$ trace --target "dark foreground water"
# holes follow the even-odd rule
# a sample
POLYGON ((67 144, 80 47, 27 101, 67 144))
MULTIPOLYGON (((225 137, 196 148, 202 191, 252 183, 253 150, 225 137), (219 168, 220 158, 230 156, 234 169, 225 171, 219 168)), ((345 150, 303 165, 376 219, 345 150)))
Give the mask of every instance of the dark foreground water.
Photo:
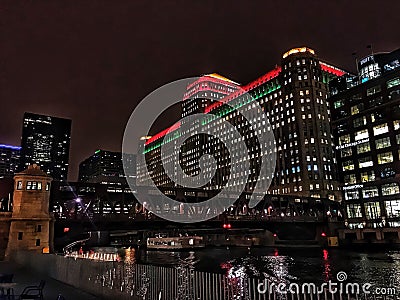
POLYGON ((180 265, 191 266, 200 271, 224 273, 231 272, 243 272, 256 277, 272 276, 281 279, 286 279, 292 282, 306 282, 321 283, 331 279, 336 282, 337 272, 345 272, 347 276, 347 282, 364 283, 370 283, 374 285, 400 287, 400 250, 382 250, 376 251, 333 249, 295 248, 285 249, 259 248, 252 248, 249 252, 248 248, 208 248, 190 252, 177 252, 132 250, 131 259, 141 263, 169 266, 176 266, 180 265))

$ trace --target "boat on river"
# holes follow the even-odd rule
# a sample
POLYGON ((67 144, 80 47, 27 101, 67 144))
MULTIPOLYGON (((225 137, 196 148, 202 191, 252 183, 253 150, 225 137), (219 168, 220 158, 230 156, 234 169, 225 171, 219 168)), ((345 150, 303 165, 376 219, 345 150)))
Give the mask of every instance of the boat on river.
POLYGON ((203 237, 195 236, 168 237, 163 237, 158 237, 147 238, 147 249, 152 250, 188 250, 193 249, 204 248, 205 246, 203 241, 203 237))

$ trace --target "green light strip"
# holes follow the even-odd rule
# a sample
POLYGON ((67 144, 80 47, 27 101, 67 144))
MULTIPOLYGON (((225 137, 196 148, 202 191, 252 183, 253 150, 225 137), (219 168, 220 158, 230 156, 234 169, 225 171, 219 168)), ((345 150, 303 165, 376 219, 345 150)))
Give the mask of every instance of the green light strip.
MULTIPOLYGON (((267 91, 263 93, 256 95, 243 103, 237 103, 236 105, 230 106, 229 106, 223 110, 219 110, 216 114, 211 114, 209 115, 209 119, 207 120, 202 121, 202 125, 205 125, 215 120, 219 117, 221 117, 225 116, 231 112, 240 108, 271 93, 281 88, 281 87, 278 83, 278 85, 272 87, 267 91)), ((181 133, 177 130, 172 137, 164 138, 165 139, 161 142, 152 143, 150 147, 146 148, 143 152, 145 154, 151 151, 160 147, 166 143, 170 142, 180 137, 181 133)))
POLYGON ((164 138, 162 142, 152 143, 152 145, 144 150, 143 153, 144 154, 145 154, 151 151, 160 147, 165 144, 170 142, 180 137, 181 135, 182 134, 178 131, 175 131, 173 135, 168 135, 164 138))
POLYGON ((281 87, 282 86, 278 85, 274 87, 273 87, 269 90, 265 92, 262 94, 257 95, 253 97, 247 101, 243 103, 239 103, 235 105, 231 106, 229 106, 223 110, 218 111, 216 114, 211 114, 209 119, 205 121, 202 122, 202 125, 205 125, 211 122, 217 118, 218 117, 216 116, 221 117, 225 116, 231 112, 240 108, 250 103, 275 91, 281 88, 281 87))

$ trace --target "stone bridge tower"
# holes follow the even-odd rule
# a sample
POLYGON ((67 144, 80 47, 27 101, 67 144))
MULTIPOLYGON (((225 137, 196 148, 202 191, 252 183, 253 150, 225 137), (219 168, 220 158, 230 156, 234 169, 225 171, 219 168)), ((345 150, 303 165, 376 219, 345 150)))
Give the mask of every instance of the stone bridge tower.
POLYGON ((6 258, 16 251, 30 251, 41 252, 45 249, 53 249, 53 232, 54 222, 49 212, 50 184, 53 179, 40 169, 36 164, 30 166, 25 170, 19 173, 14 176, 14 185, 13 208, 7 248, 6 253, 6 258))

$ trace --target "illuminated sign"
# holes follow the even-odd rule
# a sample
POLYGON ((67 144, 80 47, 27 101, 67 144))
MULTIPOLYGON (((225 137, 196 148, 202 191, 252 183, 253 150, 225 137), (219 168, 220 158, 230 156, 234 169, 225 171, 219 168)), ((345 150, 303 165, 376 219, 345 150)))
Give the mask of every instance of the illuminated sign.
POLYGON ((362 185, 364 184, 355 184, 357 185, 345 186, 343 187, 343 191, 352 190, 358 189, 361 188, 365 187, 362 185))
POLYGON ((371 61, 374 61, 374 56, 370 55, 372 56, 369 56, 359 61, 361 62, 359 62, 360 66, 361 66, 371 61))
POLYGON ((355 146, 359 144, 366 143, 364 142, 369 142, 369 138, 368 138, 358 141, 350 143, 347 143, 342 145, 336 146, 336 150, 338 150, 350 147, 355 146))

